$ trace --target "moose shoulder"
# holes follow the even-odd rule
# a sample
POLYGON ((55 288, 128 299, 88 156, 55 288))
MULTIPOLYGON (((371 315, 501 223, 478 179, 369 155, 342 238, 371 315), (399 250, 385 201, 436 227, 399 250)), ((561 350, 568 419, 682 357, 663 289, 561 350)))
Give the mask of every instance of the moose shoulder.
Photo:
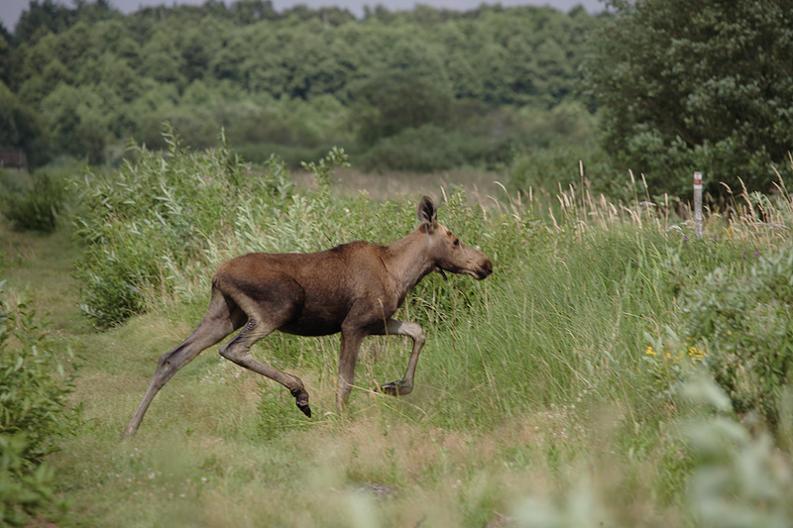
POLYGON ((416 366, 424 341, 423 331, 418 324, 399 321, 391 317, 403 302, 407 294, 424 276, 435 270, 466 274, 482 280, 492 272, 492 263, 483 253, 462 243, 449 229, 437 222, 436 209, 430 198, 424 196, 418 206, 419 226, 406 236, 386 246, 357 241, 316 253, 247 254, 223 263, 213 278, 209 309, 197 329, 175 349, 161 357, 153 378, 141 402, 125 430, 127 436, 134 434, 154 396, 177 371, 204 350, 241 327, 239 334, 219 351, 222 357, 276 381, 289 389, 301 411, 310 416, 309 396, 302 381, 294 375, 280 371, 253 358, 249 350, 255 342, 276 330, 305 337, 342 333, 336 406, 342 410, 352 388, 355 365, 361 342, 367 335, 406 335, 413 339, 413 349, 403 379, 383 385, 382 390, 391 395, 406 395, 412 391, 416 366))

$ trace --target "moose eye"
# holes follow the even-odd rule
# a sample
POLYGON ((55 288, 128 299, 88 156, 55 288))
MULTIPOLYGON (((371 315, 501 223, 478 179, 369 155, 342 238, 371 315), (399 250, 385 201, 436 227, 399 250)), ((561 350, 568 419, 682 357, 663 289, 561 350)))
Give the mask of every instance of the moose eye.
POLYGON ((453 242, 453 244, 456 248, 457 247, 460 245, 460 240, 457 238, 455 238, 453 242))

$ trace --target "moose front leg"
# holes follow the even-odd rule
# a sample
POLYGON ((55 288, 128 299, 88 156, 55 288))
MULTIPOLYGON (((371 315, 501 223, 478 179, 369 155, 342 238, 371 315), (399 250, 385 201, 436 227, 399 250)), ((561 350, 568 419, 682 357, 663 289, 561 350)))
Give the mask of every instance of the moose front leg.
POLYGON ((381 386, 381 389, 384 393, 395 396, 400 396, 409 394, 413 389, 414 378, 417 364, 421 351, 425 342, 425 338, 423 330, 417 323, 409 322, 404 322, 394 319, 389 319, 381 330, 375 334, 380 335, 403 335, 411 337, 413 341, 413 347, 404 377, 400 380, 387 383, 381 386))

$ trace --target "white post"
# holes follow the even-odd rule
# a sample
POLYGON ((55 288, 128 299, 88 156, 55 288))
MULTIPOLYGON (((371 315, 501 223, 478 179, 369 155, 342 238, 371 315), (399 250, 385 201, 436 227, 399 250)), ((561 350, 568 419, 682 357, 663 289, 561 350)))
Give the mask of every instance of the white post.
POLYGON ((703 224, 702 201, 702 173, 696 170, 693 174, 694 204, 694 215, 695 233, 698 239, 703 237, 703 224))

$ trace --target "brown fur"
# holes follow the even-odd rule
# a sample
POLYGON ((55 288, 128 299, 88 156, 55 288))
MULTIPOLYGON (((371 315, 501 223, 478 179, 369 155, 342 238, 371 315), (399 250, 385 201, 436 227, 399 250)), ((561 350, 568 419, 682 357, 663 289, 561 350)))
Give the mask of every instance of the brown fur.
POLYGON ((361 341, 367 335, 408 335, 414 340, 413 349, 404 379, 381 386, 385 393, 402 396, 411 392, 418 357, 424 342, 424 333, 419 325, 391 318, 412 288, 426 275, 436 269, 467 274, 482 280, 492 272, 492 263, 483 253, 463 244, 445 227, 437 223, 434 204, 425 196, 418 207, 419 227, 403 238, 385 246, 359 241, 346 244, 322 252, 277 254, 253 253, 235 258, 221 265, 214 277, 209 309, 200 325, 186 341, 162 357, 147 392, 124 432, 128 436, 135 433, 151 401, 163 385, 183 366, 205 349, 220 341, 234 330, 243 327, 239 334, 219 352, 223 357, 280 383, 290 390, 300 410, 310 417, 309 397, 301 379, 257 361, 250 353, 250 347, 258 340, 276 330, 303 336, 318 336, 342 332, 337 399, 339 411, 343 408, 352 387, 355 365, 361 341))

